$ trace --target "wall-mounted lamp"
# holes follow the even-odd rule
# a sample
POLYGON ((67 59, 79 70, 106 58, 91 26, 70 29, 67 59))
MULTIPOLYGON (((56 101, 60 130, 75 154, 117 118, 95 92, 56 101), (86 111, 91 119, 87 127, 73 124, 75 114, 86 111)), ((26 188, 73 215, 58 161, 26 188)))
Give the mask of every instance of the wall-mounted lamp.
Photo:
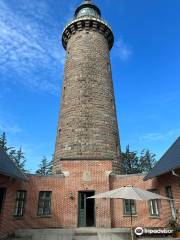
POLYGON ((70 192, 69 194, 69 198, 72 200, 75 198, 73 192, 70 192))

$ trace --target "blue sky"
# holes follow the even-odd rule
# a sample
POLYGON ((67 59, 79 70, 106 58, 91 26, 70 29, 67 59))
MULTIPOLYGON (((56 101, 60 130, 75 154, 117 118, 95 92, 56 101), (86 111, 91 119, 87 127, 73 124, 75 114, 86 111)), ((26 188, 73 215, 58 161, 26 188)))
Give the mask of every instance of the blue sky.
MULTIPOLYGON (((150 149, 159 158, 180 134, 180 27, 180 0, 97 0, 94 2, 100 7, 103 16, 112 27, 115 37, 115 44, 111 52, 111 56, 117 111, 122 149, 128 144, 134 150, 150 149)), ((65 53, 60 42, 60 35, 64 26, 72 17, 75 7, 82 1, 76 0, 0 0, 0 131, 7 131, 9 144, 15 146, 22 146, 26 154, 27 162, 27 168, 34 171, 44 155, 50 158, 54 150, 57 123, 63 74, 63 68, 65 53)))

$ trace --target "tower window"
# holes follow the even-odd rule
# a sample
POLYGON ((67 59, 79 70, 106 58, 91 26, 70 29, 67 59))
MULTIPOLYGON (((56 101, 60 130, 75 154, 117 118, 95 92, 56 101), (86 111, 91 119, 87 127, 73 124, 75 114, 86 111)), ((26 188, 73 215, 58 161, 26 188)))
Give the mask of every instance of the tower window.
POLYGON ((25 191, 19 190, 21 191, 17 191, 16 194, 16 202, 14 216, 18 217, 22 217, 24 214, 25 206, 26 196, 27 192, 25 191))
POLYGON ((52 192, 50 191, 42 191, 40 192, 39 193, 38 209, 38 216, 49 216, 51 213, 51 198, 52 192))
POLYGON ((118 143, 116 143, 116 151, 119 157, 120 152, 120 148, 118 143))
POLYGON ((111 65, 108 61, 107 65, 108 67, 108 71, 111 72, 111 65))

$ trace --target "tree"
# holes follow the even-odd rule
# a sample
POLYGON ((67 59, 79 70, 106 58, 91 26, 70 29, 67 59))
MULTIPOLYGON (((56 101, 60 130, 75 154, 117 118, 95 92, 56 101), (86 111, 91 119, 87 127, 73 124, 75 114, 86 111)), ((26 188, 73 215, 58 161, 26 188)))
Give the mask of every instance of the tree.
POLYGON ((24 151, 23 153, 21 146, 18 150, 14 147, 9 147, 7 141, 6 134, 4 131, 0 136, 0 145, 6 152, 10 158, 16 165, 19 168, 24 172, 26 172, 25 168, 25 164, 26 160, 25 158, 24 151))
POLYGON ((130 148, 128 144, 125 152, 121 152, 122 166, 123 170, 125 174, 134 174, 139 173, 148 172, 152 169, 156 162, 155 155, 148 150, 145 150, 145 149, 141 151, 140 156, 138 155, 137 151, 130 151, 130 148))
POLYGON ((27 172, 27 170, 25 170, 25 165, 26 161, 24 153, 22 150, 21 146, 17 151, 15 148, 9 148, 11 149, 7 152, 8 154, 8 155, 12 161, 16 164, 16 166, 24 172, 27 172))
POLYGON ((129 174, 138 173, 139 171, 139 166, 138 161, 139 163, 138 159, 139 160, 137 156, 137 152, 134 151, 130 151, 130 149, 129 145, 126 146, 126 150, 125 152, 121 152, 122 164, 122 166, 124 173, 129 174))
POLYGON ((156 162, 155 156, 156 155, 152 153, 148 150, 144 150, 146 149, 142 150, 141 154, 139 158, 139 168, 140 172, 148 172, 152 169, 156 162))
POLYGON ((15 163, 16 153, 16 149, 15 148, 11 148, 7 153, 11 160, 13 160, 15 163))
POLYGON ((14 159, 15 163, 17 166, 18 167, 22 170, 25 171, 25 168, 24 170, 26 159, 25 158, 24 151, 23 153, 21 146, 17 151, 16 149, 15 158, 14 159))
POLYGON ((9 148, 7 147, 7 143, 6 134, 7 133, 3 132, 0 137, 0 147, 1 147, 7 152, 9 148))
POLYGON ((40 166, 39 164, 39 168, 36 172, 37 174, 46 176, 49 175, 50 175, 50 164, 45 156, 44 156, 41 161, 40 166))

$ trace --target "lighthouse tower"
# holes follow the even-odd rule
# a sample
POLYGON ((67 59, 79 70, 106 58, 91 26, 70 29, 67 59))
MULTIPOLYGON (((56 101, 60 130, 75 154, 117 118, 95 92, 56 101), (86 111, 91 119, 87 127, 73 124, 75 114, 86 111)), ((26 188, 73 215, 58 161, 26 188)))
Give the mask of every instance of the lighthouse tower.
POLYGON ((92 226, 111 227, 110 206, 106 203, 96 201, 96 207, 93 200, 86 201, 87 197, 95 193, 110 190, 110 174, 116 175, 121 173, 120 151, 120 145, 117 120, 113 86, 110 57, 110 51, 113 46, 114 38, 111 28, 102 18, 100 9, 89 0, 85 0, 75 11, 74 18, 65 28, 62 34, 62 44, 66 52, 66 60, 64 70, 64 79, 62 89, 61 106, 58 124, 53 169, 54 174, 64 173, 65 179, 64 190, 67 197, 64 212, 64 226, 92 226), (68 197, 69 195, 77 201, 73 203, 68 197))
POLYGON ((63 46, 66 51, 66 60, 64 72, 64 78, 61 101, 61 107, 58 125, 55 151, 54 168, 55 172, 60 170, 61 162, 65 160, 74 161, 79 160, 83 161, 100 160, 111 160, 113 164, 113 170, 116 174, 120 172, 120 160, 119 155, 120 147, 114 95, 112 77, 110 58, 110 49, 112 48, 114 40, 113 33, 110 27, 101 17, 101 13, 98 7, 90 1, 86 0, 76 9, 74 19, 65 28, 62 35, 62 42, 63 46))

